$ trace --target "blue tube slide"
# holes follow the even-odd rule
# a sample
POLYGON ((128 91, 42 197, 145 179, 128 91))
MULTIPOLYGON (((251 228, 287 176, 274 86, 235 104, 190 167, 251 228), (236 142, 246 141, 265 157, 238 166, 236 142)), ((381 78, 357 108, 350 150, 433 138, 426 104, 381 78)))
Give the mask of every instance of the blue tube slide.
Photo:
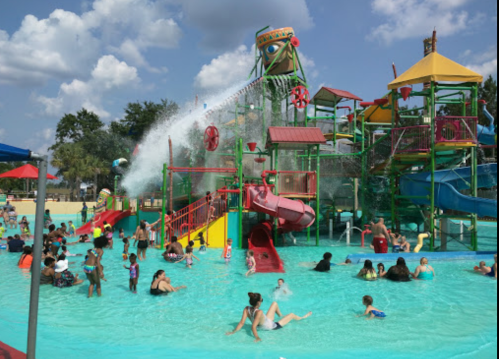
MULTIPOLYGON (((471 168, 467 167, 454 170, 435 171, 435 206, 443 210, 452 210, 476 214, 480 217, 488 217, 497 218, 497 200, 478 198, 463 195, 459 191, 465 190, 470 188, 471 176, 471 168)), ((429 196, 431 188, 431 173, 427 172, 413 175, 402 176, 400 185, 402 195, 407 196, 429 196)), ((478 188, 491 188, 497 186, 497 164, 478 165, 478 188)), ((430 205, 430 199, 410 199, 415 205, 430 205)))
POLYGON ((490 122, 490 125, 487 127, 480 125, 478 125, 478 141, 482 144, 486 145, 490 145, 492 146, 497 144, 497 136, 495 132, 495 123, 494 125, 495 120, 494 118, 487 109, 485 104, 484 107, 484 114, 490 122))

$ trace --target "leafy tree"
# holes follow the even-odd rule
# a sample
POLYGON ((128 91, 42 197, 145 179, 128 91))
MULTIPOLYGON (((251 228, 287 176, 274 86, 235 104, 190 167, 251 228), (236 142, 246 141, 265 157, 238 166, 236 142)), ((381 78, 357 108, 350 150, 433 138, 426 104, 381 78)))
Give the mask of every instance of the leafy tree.
POLYGON ((162 118, 170 118, 177 114, 179 110, 179 106, 175 102, 166 100, 161 100, 161 103, 150 102, 146 101, 142 103, 138 102, 133 103, 129 103, 125 109, 125 117, 118 122, 113 122, 110 127, 111 132, 125 137, 126 136, 135 141, 140 141, 151 127, 155 124, 162 118))
POLYGON ((56 144, 49 149, 54 150, 61 145, 67 143, 76 143, 88 137, 92 136, 92 133, 103 128, 104 124, 95 113, 89 112, 84 108, 75 115, 71 114, 67 114, 58 122, 56 133, 56 144))

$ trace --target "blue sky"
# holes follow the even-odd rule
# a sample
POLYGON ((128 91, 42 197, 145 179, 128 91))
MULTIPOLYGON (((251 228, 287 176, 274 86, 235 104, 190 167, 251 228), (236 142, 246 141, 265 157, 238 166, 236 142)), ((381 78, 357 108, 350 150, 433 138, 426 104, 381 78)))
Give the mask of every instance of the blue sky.
POLYGON ((485 75, 497 76, 497 2, 493 0, 253 0, 91 0, 87 1, 67 0, 4 0, 0 5, 0 141, 42 152, 52 143, 57 122, 66 113, 75 112, 83 107, 95 111, 108 123, 122 117, 124 107, 129 102, 167 98, 181 104, 227 87, 247 76, 253 60, 251 49, 256 31, 268 25, 274 28, 292 26, 301 42, 300 49, 313 93, 322 85, 347 90, 367 100, 372 100, 387 92, 386 86, 393 78, 391 63, 395 62, 400 74, 422 58, 422 40, 438 28, 440 53, 485 75))

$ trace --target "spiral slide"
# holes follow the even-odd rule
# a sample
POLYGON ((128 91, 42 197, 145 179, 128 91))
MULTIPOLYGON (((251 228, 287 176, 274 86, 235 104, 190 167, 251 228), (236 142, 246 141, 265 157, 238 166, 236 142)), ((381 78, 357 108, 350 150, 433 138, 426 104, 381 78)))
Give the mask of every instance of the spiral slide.
MULTIPOLYGON (((443 210, 452 210, 476 214, 480 217, 486 217, 497 218, 497 201, 488 199, 478 198, 463 195, 459 191, 465 190, 470 188, 471 174, 471 168, 460 168, 462 169, 439 171, 435 172, 435 206, 443 210)), ((429 196, 431 187, 431 173, 420 173, 420 174, 405 176, 401 178, 401 191, 403 196, 429 196)), ((497 164, 483 165, 478 166, 478 188, 491 188, 497 186, 497 164)), ((412 202, 417 205, 430 205, 430 199, 412 199, 412 202)))
MULTIPOLYGON (((118 222, 127 217, 131 216, 131 211, 121 211, 109 210, 100 214, 96 214, 96 219, 95 226, 103 227, 103 222, 105 221, 109 224, 114 227, 118 222)), ((91 222, 89 222, 77 229, 76 234, 79 235, 88 234, 92 234, 91 227, 91 222)))
POLYGON ((494 124, 495 120, 494 118, 487 109, 485 104, 484 107, 484 114, 490 122, 488 127, 483 126, 478 124, 478 139, 481 144, 493 146, 497 144, 497 136, 495 132, 495 126, 494 124))
MULTIPOLYGON (((314 210, 300 201, 296 201, 276 196, 266 187, 248 187, 248 200, 250 205, 250 209, 256 212, 267 214, 275 218, 279 218, 279 227, 283 232, 298 231, 308 228, 314 224, 316 218, 314 210)), ((249 240, 249 249, 254 251, 257 265, 255 270, 259 273, 284 273, 283 264, 275 248, 272 238, 272 222, 268 221, 254 227, 251 232, 249 240)))

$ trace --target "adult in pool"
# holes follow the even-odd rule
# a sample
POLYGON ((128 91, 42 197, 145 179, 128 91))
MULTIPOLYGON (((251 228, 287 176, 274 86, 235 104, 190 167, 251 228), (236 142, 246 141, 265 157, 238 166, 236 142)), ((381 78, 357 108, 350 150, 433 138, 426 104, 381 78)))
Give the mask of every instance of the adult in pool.
POLYGON ((88 256, 83 269, 87 277, 90 282, 88 293, 88 298, 92 298, 94 290, 94 285, 96 288, 97 294, 100 298, 101 294, 101 278, 104 278, 103 272, 103 268, 101 265, 101 259, 104 253, 103 249, 108 245, 108 239, 102 235, 101 237, 94 239, 94 249, 88 250, 88 256))
POLYGON ((415 279, 424 280, 433 280, 435 277, 435 271, 433 267, 429 265, 429 263, 428 259, 423 257, 420 262, 420 266, 417 267, 415 273, 411 274, 415 279))
POLYGON ((165 248, 165 252, 163 253, 163 257, 166 261, 174 263, 175 262, 183 258, 184 257, 184 253, 182 245, 178 242, 177 236, 173 236, 171 240, 171 243, 165 248))
POLYGON ((149 235, 147 229, 146 230, 147 225, 145 221, 141 221, 139 226, 135 234, 136 241, 138 241, 137 249, 138 253, 138 259, 141 261, 146 259, 146 253, 149 246, 149 235))
POLYGON ((359 272, 357 276, 364 279, 368 281, 373 281, 377 279, 377 274, 375 269, 374 269, 372 261, 368 260, 366 260, 364 266, 364 268, 359 272))
POLYGON ((159 270, 154 274, 150 289, 150 294, 154 296, 166 295, 172 292, 176 292, 182 289, 186 289, 188 287, 184 286, 176 287, 176 288, 171 285, 171 279, 167 277, 164 270, 159 270))
POLYGON ((229 336, 234 334, 241 330, 248 318, 249 318, 252 323, 252 331, 255 337, 255 342, 259 342, 262 340, 258 335, 257 329, 269 331, 278 330, 284 327, 294 320, 300 321, 311 316, 313 312, 310 312, 304 316, 300 317, 294 314, 289 314, 283 317, 279 307, 275 301, 272 305, 266 315, 260 308, 263 302, 262 294, 256 293, 248 293, 250 305, 244 309, 242 318, 240 322, 234 330, 234 331, 226 333, 229 336), (279 322, 275 322, 275 317, 276 315, 282 318, 279 322))
POLYGON ((475 271, 480 273, 486 276, 497 279, 498 277, 498 273, 497 253, 494 257, 495 261, 495 263, 492 267, 488 267, 485 262, 481 261, 479 267, 475 267, 475 271))
POLYGON ((408 267, 407 267, 405 259, 401 257, 397 260, 397 265, 390 268, 386 274, 386 278, 392 281, 399 282, 407 282, 411 281, 411 273, 408 267))

